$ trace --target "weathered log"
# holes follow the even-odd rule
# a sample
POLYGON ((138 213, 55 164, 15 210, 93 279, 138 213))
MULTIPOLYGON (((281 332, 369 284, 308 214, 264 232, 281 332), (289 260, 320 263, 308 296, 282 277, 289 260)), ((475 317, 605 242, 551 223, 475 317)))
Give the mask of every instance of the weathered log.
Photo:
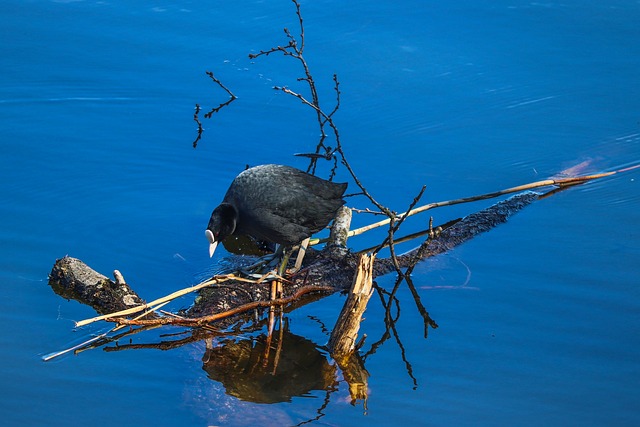
MULTIPOLYGON (((292 309, 328 294, 349 289, 360 257, 342 246, 328 245, 321 251, 308 249, 303 268, 285 283, 283 298, 290 302, 288 309, 292 309), (317 291, 291 301, 292 296, 304 294, 304 289, 312 289, 317 291)), ((142 303, 142 299, 128 286, 119 285, 93 270, 81 261, 70 257, 65 257, 56 261, 50 276, 49 283, 55 291, 65 298, 74 299, 91 306, 101 314, 110 313, 142 303)), ((538 198, 537 193, 525 192, 512 197, 464 218, 418 248, 398 257, 400 267, 406 267, 419 260, 445 252, 469 239, 506 221, 508 217, 538 198)), ((265 307, 270 305, 270 283, 255 284, 237 281, 227 281, 222 284, 202 289, 191 307, 180 314, 188 319, 223 312, 249 303, 264 302, 265 307)), ((373 277, 393 271, 393 263, 388 259, 377 259, 374 265, 373 277)), ((240 320, 241 316, 235 316, 231 319, 220 320, 224 324, 240 320)), ((251 319, 252 312, 244 315, 251 319)), ((138 324, 144 324, 144 319, 138 324)))

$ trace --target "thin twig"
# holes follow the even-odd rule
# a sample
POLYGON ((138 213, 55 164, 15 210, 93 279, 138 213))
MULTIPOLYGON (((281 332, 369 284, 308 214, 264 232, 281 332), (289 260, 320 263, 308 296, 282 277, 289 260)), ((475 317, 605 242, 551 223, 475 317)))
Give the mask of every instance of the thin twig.
MULTIPOLYGON (((124 325, 117 325, 108 331, 67 349, 58 352, 52 353, 42 358, 42 360, 46 362, 63 355, 73 351, 74 352, 82 349, 101 339, 107 338, 110 333, 115 332, 126 326, 124 325)), ((152 310, 147 311, 136 317, 137 320, 145 316, 167 304, 169 301, 164 303, 157 306, 152 310)))
POLYGON ((199 113, 201 109, 199 104, 195 104, 194 120, 198 126, 197 133, 198 131, 197 136, 193 143, 192 144, 194 148, 196 148, 198 143, 201 138, 204 131, 204 129, 200 120, 199 119, 199 113))
POLYGON ((438 328, 438 324, 431 318, 428 312, 422 303, 420 296, 415 287, 410 276, 408 274, 405 278, 407 284, 411 292, 418 311, 422 317, 424 322, 424 338, 428 338, 428 328, 430 327, 434 329, 438 328))
POLYGON ((211 71, 206 71, 206 74, 220 87, 227 92, 229 96, 228 100, 222 103, 217 107, 212 108, 209 112, 204 115, 205 118, 210 118, 213 114, 218 112, 224 107, 234 101, 237 97, 217 78, 214 75, 211 71))
MULTIPOLYGON (((374 255, 378 253, 380 250, 388 245, 390 252, 393 264, 398 274, 402 276, 403 274, 396 257, 395 251, 394 236, 396 232, 407 217, 407 214, 399 216, 397 223, 395 212, 391 218, 389 224, 388 235, 385 239, 374 251, 374 255)), ((426 186, 423 186, 418 194, 409 206, 407 212, 411 211, 419 201, 424 193, 426 186)))
MULTIPOLYGON (((415 239, 427 235, 431 238, 438 236, 442 231, 453 225, 461 220, 461 218, 457 218, 441 225, 437 226, 432 230, 428 228, 420 231, 403 236, 399 238, 394 238, 394 245, 414 240, 415 239), (433 235, 430 234, 433 232, 433 235)), ((367 253, 372 251, 379 247, 378 245, 356 251, 359 253, 367 253)))
POLYGON ((356 184, 361 190, 363 195, 374 205, 390 219, 395 214, 376 200, 359 179, 348 161, 341 144, 339 131, 333 120, 334 115, 340 107, 340 89, 337 74, 333 75, 336 102, 334 108, 327 114, 320 105, 318 93, 314 80, 307 62, 303 55, 304 45, 304 24, 298 0, 292 0, 295 6, 300 28, 300 42, 295 38, 287 28, 283 29, 288 39, 288 45, 274 47, 266 51, 262 50, 258 53, 248 55, 252 60, 260 56, 267 56, 272 53, 279 52, 286 56, 290 56, 298 61, 303 68, 304 76, 296 79, 307 83, 311 95, 310 99, 284 86, 274 86, 274 89, 281 91, 297 98, 304 104, 312 108, 316 112, 320 133, 320 138, 313 155, 305 155, 311 159, 307 171, 315 175, 315 173, 318 158, 334 159, 334 165, 330 173, 329 180, 335 176, 338 164, 338 159, 335 153, 339 153, 340 161, 345 167, 356 184), (325 144, 327 136, 325 129, 327 125, 332 129, 337 147, 333 149, 325 144), (321 151, 325 154, 320 155, 321 151))

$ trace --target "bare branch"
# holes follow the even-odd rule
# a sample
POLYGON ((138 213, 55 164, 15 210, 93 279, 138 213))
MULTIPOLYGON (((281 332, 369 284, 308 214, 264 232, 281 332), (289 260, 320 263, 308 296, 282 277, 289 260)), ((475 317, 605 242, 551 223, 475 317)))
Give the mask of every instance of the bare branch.
POLYGON ((198 133, 196 138, 192 144, 195 149, 201 137, 204 130, 198 116, 200 111, 200 105, 196 104, 195 108, 194 117, 194 121, 197 123, 198 127, 197 131, 198 133))
POLYGON ((376 254, 383 248, 388 245, 390 250, 392 261, 399 275, 404 275, 401 270, 395 254, 394 239, 394 234, 408 216, 407 213, 411 211, 419 201, 424 193, 426 186, 423 186, 416 197, 414 199, 405 213, 398 218, 400 219, 396 222, 397 215, 392 211, 392 215, 389 219, 389 224, 388 237, 374 250, 374 254, 376 254))
MULTIPOLYGON (((213 73, 209 71, 206 71, 206 74, 220 87, 229 95, 229 99, 226 101, 211 109, 208 113, 204 114, 204 118, 210 119, 212 115, 219 112, 223 108, 228 105, 232 102, 237 98, 219 79, 215 77, 213 73)), ((196 104, 196 110, 194 114, 194 120, 198 125, 198 134, 192 145, 195 149, 198 143, 202 136, 204 129, 198 117, 200 110, 199 104, 196 104)))

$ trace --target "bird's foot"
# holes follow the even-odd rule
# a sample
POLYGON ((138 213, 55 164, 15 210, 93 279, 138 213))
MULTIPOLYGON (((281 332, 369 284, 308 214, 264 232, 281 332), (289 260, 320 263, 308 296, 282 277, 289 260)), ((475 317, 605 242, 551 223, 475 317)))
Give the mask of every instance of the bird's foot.
POLYGON ((265 273, 277 270, 283 255, 282 250, 279 248, 276 252, 260 257, 255 263, 241 269, 240 268, 240 272, 245 275, 254 278, 263 276, 265 273))

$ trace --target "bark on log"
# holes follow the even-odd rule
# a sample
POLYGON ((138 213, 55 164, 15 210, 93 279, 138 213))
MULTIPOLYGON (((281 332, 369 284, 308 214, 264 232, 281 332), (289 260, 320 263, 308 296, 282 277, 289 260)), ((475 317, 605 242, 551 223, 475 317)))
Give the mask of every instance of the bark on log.
MULTIPOLYGON (((64 258, 57 260, 49 276, 49 284, 56 293, 66 299, 72 299, 92 307, 100 314, 106 314, 130 308, 145 303, 125 282, 118 280, 117 283, 90 268, 80 260, 65 255, 64 258)), ((116 274, 116 278, 122 276, 116 274)))

